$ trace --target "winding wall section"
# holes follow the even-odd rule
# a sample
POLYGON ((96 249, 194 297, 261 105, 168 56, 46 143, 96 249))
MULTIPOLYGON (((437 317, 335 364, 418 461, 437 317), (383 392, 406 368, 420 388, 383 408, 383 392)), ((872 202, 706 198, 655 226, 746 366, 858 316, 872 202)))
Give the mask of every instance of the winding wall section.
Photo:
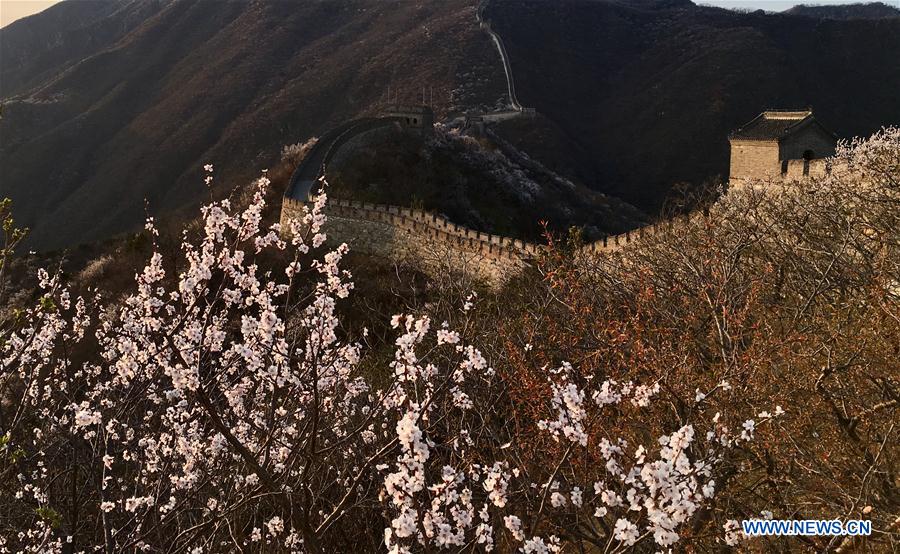
POLYGON ((297 200, 306 201, 314 194, 316 185, 325 174, 326 169, 336 152, 347 142, 355 137, 379 128, 389 126, 399 122, 399 118, 393 117, 370 117, 352 120, 344 123, 324 133, 311 148, 292 175, 286 192, 285 197, 297 200))
MULTIPOLYGON (((325 209, 327 220, 325 231, 332 244, 346 243, 356 250, 410 263, 431 271, 455 270, 470 274, 498 286, 523 271, 544 250, 544 246, 513 238, 481 232, 456 224, 437 214, 424 210, 330 198, 325 209)), ((621 234, 607 237, 585 245, 582 250, 585 254, 602 254, 617 250, 645 236, 671 232, 674 222, 668 221, 621 234)), ((302 217, 310 202, 284 197, 280 221, 285 229, 289 219, 302 217)))
POLYGON ((486 31, 492 39, 501 57, 508 87, 508 93, 512 108, 517 112, 526 111, 519 102, 516 93, 514 78, 509 57, 502 39, 492 28, 490 21, 484 19, 484 12, 489 0, 479 0, 476 12, 476 17, 480 27, 486 31))
MULTIPOLYGON (((427 270, 444 271, 452 269, 472 274, 493 284, 501 284, 527 267, 543 250, 543 246, 508 237, 486 233, 455 224, 444 217, 424 210, 330 198, 325 209, 327 220, 325 231, 331 243, 345 242, 358 251, 411 262, 427 270)), ((376 129, 399 123, 399 117, 372 117, 349 121, 325 133, 310 150, 293 174, 283 199, 280 220, 285 230, 290 219, 302 218, 330 162, 339 149, 353 138, 376 129)), ((621 248, 639 237, 672 227, 670 223, 644 228, 605 238, 584 246, 585 253, 602 253, 621 248)))

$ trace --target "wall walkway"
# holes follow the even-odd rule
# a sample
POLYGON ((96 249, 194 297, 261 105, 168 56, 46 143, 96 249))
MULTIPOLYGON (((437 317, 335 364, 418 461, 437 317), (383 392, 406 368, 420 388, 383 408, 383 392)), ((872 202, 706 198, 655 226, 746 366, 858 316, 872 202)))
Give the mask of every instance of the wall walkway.
POLYGON ((358 135, 383 127, 389 126, 399 122, 400 118, 392 117, 370 117, 348 121, 322 135, 306 155, 292 175, 285 197, 303 201, 307 200, 315 193, 314 189, 319 180, 325 173, 325 169, 336 153, 344 144, 358 135))

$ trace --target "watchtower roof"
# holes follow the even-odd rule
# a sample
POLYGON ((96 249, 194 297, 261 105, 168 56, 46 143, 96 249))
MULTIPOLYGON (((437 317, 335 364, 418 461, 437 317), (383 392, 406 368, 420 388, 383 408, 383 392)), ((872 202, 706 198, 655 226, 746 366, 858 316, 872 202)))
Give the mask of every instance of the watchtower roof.
POLYGON ((821 127, 815 119, 811 110, 790 111, 784 110, 766 110, 749 122, 731 133, 729 139, 736 140, 778 141, 810 123, 814 122, 821 127))

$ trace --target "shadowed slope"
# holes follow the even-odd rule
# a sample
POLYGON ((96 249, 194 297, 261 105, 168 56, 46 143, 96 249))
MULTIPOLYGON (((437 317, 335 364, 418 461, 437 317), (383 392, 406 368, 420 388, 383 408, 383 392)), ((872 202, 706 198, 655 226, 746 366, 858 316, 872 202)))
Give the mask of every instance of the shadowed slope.
POLYGON ((681 180, 697 184, 714 175, 728 175, 728 133, 766 108, 815 108, 817 116, 840 136, 867 135, 884 125, 900 123, 900 105, 895 92, 900 89, 900 19, 838 21, 777 14, 743 13, 695 5, 688 1, 626 2, 582 0, 554 3, 532 0, 492 0, 485 13, 504 40, 515 69, 519 101, 548 116, 578 148, 568 149, 579 154, 578 176, 598 189, 653 211, 673 185, 681 180))
MULTIPOLYGON (((86 5, 95 19, 132 18, 138 13, 153 12, 127 33, 106 35, 89 31, 97 44, 82 58, 54 62, 59 72, 41 82, 42 73, 30 73, 34 60, 15 62, 8 88, 5 74, 0 95, 6 97, 0 151, 2 194, 13 196, 18 217, 33 228, 31 247, 52 248, 106 236, 141 223, 145 197, 153 212, 168 210, 196 201, 202 195, 200 167, 207 160, 234 182, 251 176, 272 162, 282 144, 297 142, 324 131, 340 121, 376 110, 390 88, 413 100, 424 85, 433 90, 437 111, 457 110, 462 106, 491 105, 504 95, 502 67, 488 37, 476 27, 474 6, 459 0, 444 2, 359 2, 133 2, 128 16, 100 5, 86 5)), ((20 43, 19 52, 29 44, 16 23, 0 33, 3 43, 20 43)), ((34 25, 51 15, 41 14, 23 22, 34 25)))

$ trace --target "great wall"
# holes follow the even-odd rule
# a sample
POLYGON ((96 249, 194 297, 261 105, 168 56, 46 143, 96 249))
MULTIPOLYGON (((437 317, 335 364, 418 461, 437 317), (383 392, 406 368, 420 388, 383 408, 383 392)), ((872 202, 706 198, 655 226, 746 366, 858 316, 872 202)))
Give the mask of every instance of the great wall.
POLYGON ((524 116, 534 117, 537 111, 533 108, 525 107, 520 103, 516 92, 515 81, 509 56, 501 36, 493 30, 490 20, 485 19, 484 13, 489 0, 479 0, 476 9, 476 19, 480 28, 486 32, 491 39, 497 50, 503 65, 505 80, 506 80, 510 109, 485 112, 475 112, 466 114, 466 125, 482 130, 486 123, 494 123, 524 116))
MULTIPOLYGON (((347 243, 355 250, 413 264, 430 271, 442 271, 453 270, 473 275, 493 285, 500 285, 526 268, 545 250, 545 246, 509 237, 481 232, 452 222, 441 216, 425 210, 339 199, 329 199, 324 210, 327 220, 325 231, 331 244, 347 243)), ((580 249, 584 254, 604 254, 620 249, 642 238, 664 233, 670 233, 676 224, 675 220, 668 220, 588 243, 580 249)), ((303 217, 311 202, 285 197, 282 204, 281 223, 286 229, 289 220, 303 217)))
POLYGON ((501 58, 507 83, 508 95, 512 109, 516 112, 521 112, 525 110, 518 100, 516 93, 514 78, 509 57, 502 39, 493 29, 490 21, 484 18, 484 11, 488 4, 488 0, 479 0, 476 12, 476 19, 480 27, 488 33, 495 45, 501 58))
MULTIPOLYGON (((328 199, 325 210, 327 221, 325 230, 329 241, 334 244, 346 243, 358 251, 412 263, 427 271, 443 271, 452 270, 472 275, 492 285, 500 285, 532 263, 544 247, 524 240, 481 232, 452 222, 444 217, 429 211, 398 206, 366 203, 343 199, 328 199)), ((387 127, 396 126, 417 132, 430 132, 433 115, 423 106, 394 106, 387 109, 381 117, 368 117, 346 122, 324 134, 311 148, 294 172, 283 198, 280 220, 284 229, 290 219, 301 218, 324 179, 328 165, 339 149, 360 136, 387 127)), ((584 252, 599 253, 614 250, 631 242, 635 238, 655 231, 662 226, 651 226, 602 239, 584 246, 584 252)))
MULTIPOLYGON (((331 198, 326 203, 326 235, 332 244, 346 243, 359 251, 413 264, 427 271, 467 273, 494 286, 501 285, 533 263, 546 247, 518 239, 485 233, 456 224, 442 216, 425 210, 331 198)), ((833 155, 835 137, 821 127, 809 111, 776 111, 765 112, 730 135, 732 154, 729 182, 731 188, 758 187, 762 182, 784 184, 822 176, 832 171, 831 160, 821 155, 823 151, 833 155), (813 157, 812 146, 820 155, 813 157)), ((328 164, 342 146, 367 133, 390 126, 398 126, 416 132, 431 133, 435 114, 426 106, 396 105, 386 109, 380 117, 368 117, 346 122, 323 135, 310 150, 295 171, 283 198, 280 222, 286 230, 288 220, 302 218, 325 177, 328 164)), ((477 22, 491 37, 501 56, 507 81, 511 110, 467 115, 466 127, 473 121, 480 125, 526 114, 533 115, 535 110, 522 107, 517 98, 509 58, 502 40, 483 16, 488 0, 479 0, 476 12, 477 22)), ((600 255, 620 249, 644 237, 673 232, 675 221, 668 220, 588 243, 581 248, 583 254, 600 255)), ((678 221, 688 222, 693 216, 685 216, 678 221)))
MULTIPOLYGON (((427 270, 442 270, 453 269, 472 274, 493 284, 501 284, 524 269, 544 250, 544 246, 513 238, 481 232, 456 224, 437 214, 424 210, 338 199, 329 199, 324 212, 327 216, 326 231, 329 240, 334 244, 346 243, 359 251, 408 262, 415 262, 427 270)), ((667 221, 589 243, 582 247, 584 253, 599 254, 619 249, 640 238, 672 230, 673 222, 667 221)), ((280 220, 284 227, 291 218, 301 218, 311 202, 284 197, 280 220)))
MULTIPOLYGON (((531 265, 546 247, 510 237, 481 232, 455 223, 440 215, 426 210, 332 198, 326 203, 325 212, 327 219, 325 231, 332 244, 348 243, 355 250, 412 264, 426 271, 455 271, 469 274, 498 287, 531 265)), ((409 119, 395 112, 380 118, 367 118, 346 123, 326 134, 316 143, 295 171, 283 199, 281 214, 281 224, 286 229, 288 220, 302 217, 311 202, 316 184, 323 182, 328 163, 340 147, 360 135, 391 125, 406 126, 409 119)), ((685 217, 678 221, 668 220, 590 242, 582 247, 582 252, 591 255, 600 255, 618 250, 645 237, 672 233, 675 226, 689 219, 685 217)), ((824 159, 806 160, 784 160, 781 166, 780 179, 773 180, 786 185, 804 179, 823 176, 832 171, 831 161, 824 159)), ((738 188, 754 185, 737 180, 732 184, 738 188)))
MULTIPOLYGON (((345 242, 360 251, 415 263, 426 270, 444 270, 451 268, 473 275, 494 285, 501 284, 524 269, 543 250, 542 246, 517 239, 480 232, 454 223, 432 212, 396 206, 365 203, 341 199, 330 199, 326 205, 326 235, 333 244, 345 242)), ((392 125, 427 132, 433 123, 433 113, 427 107, 398 105, 387 108, 381 117, 360 119, 347 122, 324 134, 309 151, 293 174, 283 199, 280 219, 283 227, 292 218, 302 217, 318 183, 323 181, 328 164, 338 150, 353 139, 376 129, 392 125)), ((479 25, 491 38, 498 51, 503 65, 511 110, 467 114, 466 126, 497 122, 524 115, 533 117, 535 109, 523 107, 518 101, 509 57, 502 39, 492 28, 483 14, 489 0, 479 0, 476 9, 476 19, 479 25)), ((597 252, 630 242, 632 234, 626 233, 589 245, 588 250, 597 252)))
MULTIPOLYGON (((454 270, 472 275, 493 285, 501 284, 522 271, 541 250, 540 246, 520 240, 480 232, 455 224, 436 214, 422 210, 336 199, 329 199, 324 210, 327 217, 325 232, 331 244, 347 243, 352 249, 411 264, 426 271, 441 271, 454 270)), ((290 218, 301 217, 308 202, 284 198, 281 215, 283 226, 290 218)))

